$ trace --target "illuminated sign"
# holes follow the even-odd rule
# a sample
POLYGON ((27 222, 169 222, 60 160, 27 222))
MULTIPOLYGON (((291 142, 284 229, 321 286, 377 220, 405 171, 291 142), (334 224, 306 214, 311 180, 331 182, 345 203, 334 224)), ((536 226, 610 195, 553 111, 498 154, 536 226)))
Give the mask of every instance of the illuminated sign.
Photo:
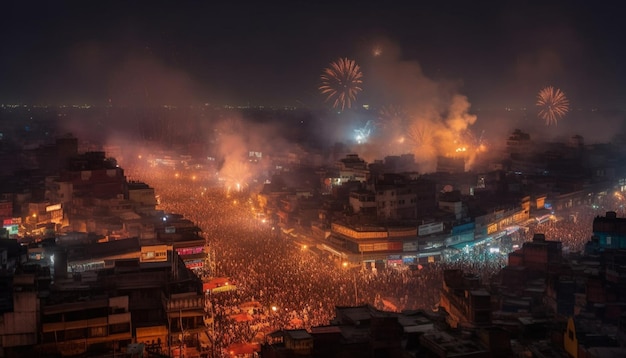
POLYGON ((62 207, 60 203, 58 204, 50 205, 46 207, 46 212, 56 211, 57 210, 61 210, 62 207))
POLYGON ((190 269, 194 269, 201 268, 204 266, 204 261, 201 259, 197 259, 193 260, 185 260, 184 262, 186 267, 190 269))
POLYGON ((13 236, 14 235, 18 235, 19 231, 19 225, 15 224, 11 225, 5 226, 3 226, 7 231, 9 235, 13 236))
POLYGON ((182 256, 187 255, 200 254, 204 252, 204 247, 202 246, 198 246, 196 247, 176 248, 177 253, 182 256))
POLYGON ((416 242, 404 242, 403 245, 403 251, 417 251, 418 249, 418 243, 416 242))
POLYGON ((3 221, 3 225, 6 226, 13 225, 17 224, 17 225, 21 224, 21 218, 17 217, 19 218, 14 218, 4 219, 3 221))
POLYGON ((433 223, 421 225, 418 228, 418 236, 423 236, 435 233, 438 233, 443 231, 443 224, 444 223, 441 222, 437 223, 433 223))
POLYGON ((168 245, 156 245, 154 246, 142 246, 141 251, 140 262, 163 262, 167 261, 167 257, 168 245))

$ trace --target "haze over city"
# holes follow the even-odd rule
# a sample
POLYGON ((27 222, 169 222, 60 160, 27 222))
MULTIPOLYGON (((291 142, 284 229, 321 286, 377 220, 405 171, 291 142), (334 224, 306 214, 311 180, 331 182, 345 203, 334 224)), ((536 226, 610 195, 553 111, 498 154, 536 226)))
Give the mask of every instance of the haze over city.
MULTIPOLYGON (((480 151, 498 148, 516 127, 530 132, 534 139, 561 140, 581 134, 587 143, 610 142, 623 131, 624 69, 619 63, 625 52, 618 39, 625 29, 613 2, 555 1, 525 3, 489 1, 476 4, 460 1, 415 4, 362 2, 136 2, 73 2, 33 4, 15 1, 8 4, 0 36, 5 49, 0 59, 0 102, 8 104, 50 105, 75 104, 145 109, 166 106, 181 107, 282 108, 312 111, 313 115, 301 123, 324 143, 345 142, 370 161, 392 154, 415 153, 426 171, 432 170, 435 155, 449 155, 459 150, 480 151), (359 76, 357 86, 346 102, 323 90, 325 70, 341 60, 350 61, 359 76), (551 87, 566 99, 564 110, 550 120, 540 114, 539 93, 551 87)), ((137 123, 143 119, 118 112, 117 118, 80 113, 65 118, 66 131, 76 133, 97 129, 101 123, 137 123)), ((223 124, 194 113, 178 119, 191 133, 223 124)), ((285 123, 272 117, 259 132, 251 131, 246 140, 267 142, 259 133, 278 133, 285 123)), ((257 123, 232 111, 226 117, 257 123)), ((111 137, 125 137, 129 134, 114 132, 111 137)))

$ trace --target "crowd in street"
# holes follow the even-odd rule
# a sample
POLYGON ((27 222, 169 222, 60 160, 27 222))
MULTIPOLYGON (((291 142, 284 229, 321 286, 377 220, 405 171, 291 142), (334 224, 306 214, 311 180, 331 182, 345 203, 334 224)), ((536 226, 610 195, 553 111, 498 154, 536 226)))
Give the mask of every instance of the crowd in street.
MULTIPOLYGON (((232 343, 260 341, 265 334, 280 329, 298 329, 329 324, 334 317, 336 306, 348 306, 368 304, 380 309, 397 311, 418 309, 433 310, 438 306, 444 268, 458 268, 468 273, 478 274, 486 284, 506 263, 506 253, 478 258, 473 251, 460 255, 452 262, 444 261, 420 265, 419 269, 397 268, 367 270, 363 268, 347 268, 327 253, 303 247, 271 224, 260 220, 255 213, 255 202, 247 195, 229 192, 218 186, 209 186, 201 182, 169 175, 167 170, 146 169, 134 172, 134 177, 152 185, 161 199, 159 209, 169 213, 177 213, 194 222, 200 227, 210 249, 212 265, 200 271, 208 277, 229 277, 238 290, 210 294, 210 302, 215 320, 210 335, 218 347, 227 347, 232 343)), ((568 251, 580 251, 591 236, 591 225, 595 212, 579 211, 574 221, 569 219, 529 227, 528 232, 520 231, 514 234, 519 243, 532 239, 534 233, 545 233, 547 240, 561 240, 568 251)))

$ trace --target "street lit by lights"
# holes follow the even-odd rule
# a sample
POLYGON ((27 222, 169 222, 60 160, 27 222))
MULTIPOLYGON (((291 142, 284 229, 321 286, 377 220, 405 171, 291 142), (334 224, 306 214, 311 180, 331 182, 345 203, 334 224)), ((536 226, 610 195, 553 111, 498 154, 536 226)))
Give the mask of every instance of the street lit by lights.
POLYGON ((274 312, 276 312, 277 311, 277 307, 275 306, 271 306, 271 310, 274 312))
POLYGON ((348 267, 348 262, 345 262, 345 260, 342 264, 342 265, 344 268, 348 267))

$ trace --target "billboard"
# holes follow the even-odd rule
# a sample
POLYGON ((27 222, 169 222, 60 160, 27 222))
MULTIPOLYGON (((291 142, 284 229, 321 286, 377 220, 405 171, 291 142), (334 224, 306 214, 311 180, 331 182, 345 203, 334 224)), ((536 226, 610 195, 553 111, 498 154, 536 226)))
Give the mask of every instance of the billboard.
POLYGON ((140 262, 163 262, 167 261, 167 257, 168 245, 154 245, 152 246, 142 246, 141 251, 140 262))
POLYGON ((420 225, 418 228, 418 236, 424 236, 436 233, 442 232, 443 230, 443 222, 440 222, 436 223, 432 223, 420 225))
POLYGON ((417 251, 418 249, 418 243, 416 242, 404 242, 403 245, 403 251, 407 252, 408 251, 417 251))
POLYGON ((61 203, 57 204, 46 206, 46 212, 56 211, 57 210, 61 210, 62 208, 61 203))

